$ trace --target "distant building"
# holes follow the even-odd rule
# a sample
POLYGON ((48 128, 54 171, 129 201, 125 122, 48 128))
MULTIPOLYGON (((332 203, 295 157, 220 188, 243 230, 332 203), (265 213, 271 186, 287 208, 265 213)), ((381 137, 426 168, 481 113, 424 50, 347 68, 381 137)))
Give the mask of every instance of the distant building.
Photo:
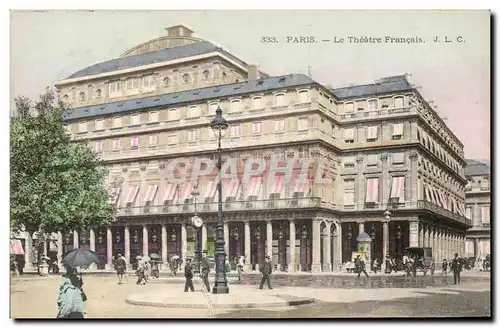
POLYGON ((472 221, 472 228, 467 231, 466 236, 466 250, 465 255, 468 257, 484 257, 490 253, 490 241, 491 237, 490 224, 491 182, 490 167, 488 164, 480 162, 476 160, 468 159, 465 172, 468 182, 466 186, 466 216, 472 221))
MULTIPOLYGON (((371 257, 380 261, 387 255, 402 256, 406 247, 433 247, 435 259, 450 258, 454 252, 464 253, 466 231, 472 226, 465 216, 465 163, 462 143, 404 75, 383 78, 371 84, 332 89, 324 86, 305 75, 295 74, 271 77, 210 42, 193 37, 191 30, 183 26, 168 27, 169 35, 143 43, 125 52, 122 57, 87 67, 56 83, 61 98, 71 109, 64 115, 74 139, 85 139, 102 158, 109 171, 108 182, 113 188, 118 211, 116 224, 108 228, 61 234, 60 245, 65 250, 80 246, 95 249, 107 265, 111 266, 113 256, 120 252, 130 259, 142 253, 158 253, 165 261, 170 255, 191 256, 194 248, 194 232, 188 221, 194 213, 193 184, 173 185, 166 180, 166 166, 176 158, 213 157, 217 141, 209 126, 217 107, 221 107, 231 127, 223 140, 224 155, 239 159, 241 166, 248 156, 266 159, 323 158, 329 169, 330 185, 286 183, 278 176, 271 186, 255 178, 246 185, 224 182, 224 234, 228 258, 243 254, 251 268, 262 261, 264 254, 271 254, 280 271, 337 271, 341 264, 350 261, 359 235, 372 238, 371 257), (388 207, 392 213, 388 221, 383 214, 388 207)), ((199 182, 198 211, 205 223, 201 235, 203 247, 211 252, 214 247, 217 201, 214 183, 209 179, 199 182)))

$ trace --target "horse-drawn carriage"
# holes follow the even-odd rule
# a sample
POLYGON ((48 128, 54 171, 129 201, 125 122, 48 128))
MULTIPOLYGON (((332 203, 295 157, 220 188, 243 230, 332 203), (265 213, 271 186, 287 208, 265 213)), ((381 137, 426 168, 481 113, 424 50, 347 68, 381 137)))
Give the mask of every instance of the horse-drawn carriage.
POLYGON ((406 248, 406 252, 412 261, 406 263, 405 270, 408 275, 412 274, 416 277, 417 270, 422 271, 425 276, 429 270, 432 277, 435 270, 435 262, 432 255, 432 248, 428 247, 409 247, 411 248, 406 248))

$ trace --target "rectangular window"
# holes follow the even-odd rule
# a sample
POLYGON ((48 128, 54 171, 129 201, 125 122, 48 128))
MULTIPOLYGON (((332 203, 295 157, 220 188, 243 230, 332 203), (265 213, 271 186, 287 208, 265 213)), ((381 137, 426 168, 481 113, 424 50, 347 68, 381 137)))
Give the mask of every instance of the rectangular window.
POLYGON ((156 85, 156 76, 155 74, 151 74, 143 77, 143 86, 147 88, 148 87, 152 87, 156 85))
POLYGON ((112 145, 112 149, 113 151, 117 151, 121 150, 121 139, 119 138, 115 139, 114 138, 112 145))
POLYGON ((139 114, 135 114, 131 116, 130 120, 130 124, 133 125, 140 125, 140 116, 139 114))
POLYGON ((169 136, 168 137, 168 145, 175 145, 179 142, 178 141, 177 135, 171 135, 169 136))
POLYGON ((403 176, 399 176, 397 177, 393 177, 392 180, 391 191, 390 198, 394 200, 395 199, 396 199, 398 203, 404 202, 405 186, 405 177, 403 176))
POLYGON ((367 130, 367 140, 370 141, 375 141, 378 137, 378 126, 369 126, 367 130))
POLYGON ((283 94, 279 94, 275 96, 275 100, 277 108, 278 107, 284 106, 286 105, 285 102, 285 95, 283 94))
POLYGON ((481 223, 485 224, 489 224, 490 222, 490 207, 488 206, 483 206, 485 207, 481 207, 481 223))
POLYGON ((400 153, 396 153, 392 154, 392 163, 395 164, 404 164, 404 153, 402 152, 400 153))
POLYGON ((349 157, 344 157, 343 164, 344 167, 347 168, 351 168, 355 167, 355 157, 351 156, 347 156, 349 157))
POLYGON ((114 128, 118 128, 121 127, 122 123, 121 125, 122 122, 121 117, 117 117, 113 118, 113 126, 114 128))
POLYGON ((404 127, 403 123, 398 123, 393 125, 393 133, 392 135, 393 139, 398 139, 402 137, 403 135, 403 127, 404 127))
POLYGON ((127 79, 126 84, 127 89, 129 90, 134 89, 138 89, 140 85, 140 79, 136 77, 132 78, 127 79))
POLYGON ((236 124, 238 125, 232 125, 230 128, 230 136, 233 137, 239 137, 241 134, 241 124, 236 124))
POLYGON ((304 90, 299 92, 299 103, 308 103, 309 101, 309 92, 306 90, 304 90))
POLYGON ((394 108, 400 108, 404 107, 404 98, 402 97, 395 97, 394 100, 394 108))
POLYGON ((256 97, 252 99, 252 108, 255 109, 261 109, 263 108, 263 104, 262 97, 256 97))
POLYGON ((94 144, 94 151, 97 153, 101 153, 103 150, 103 141, 96 141, 94 144))
POLYGON ((149 138, 149 145, 152 146, 156 146, 158 143, 158 135, 154 134, 153 135, 149 135, 148 140, 149 138))
POLYGON ((121 81, 111 81, 113 82, 109 82, 109 92, 110 94, 115 93, 120 91, 121 87, 121 81))
POLYGON ((85 122, 81 122, 79 123, 78 124, 78 132, 81 133, 87 132, 87 123, 85 122))
POLYGON ((355 203, 355 187, 354 180, 344 180, 344 204, 347 205, 351 205, 355 203))
POLYGON ((303 131, 308 130, 308 118, 299 118, 298 121, 298 129, 299 131, 303 131))
POLYGON ((275 132, 284 132, 285 128, 285 124, 284 119, 280 119, 275 121, 275 132))
POLYGON ((149 115, 149 122, 151 123, 155 123, 159 121, 159 116, 158 112, 150 112, 149 115))
POLYGON ((97 119, 95 122, 95 130, 97 131, 104 130, 104 120, 102 119, 97 119))
POLYGON ((344 130, 344 141, 347 143, 354 143, 355 138, 354 137, 355 133, 355 129, 351 128, 352 129, 348 129, 344 130))
POLYGON ((378 109, 378 101, 374 99, 375 100, 369 100, 368 103, 368 107, 369 111, 374 111, 378 109))
POLYGON ((379 200, 379 179, 377 178, 369 178, 367 179, 366 188, 366 203, 377 203, 379 200))
POLYGON ((132 149, 135 149, 139 147, 139 137, 137 136, 132 136, 131 139, 130 145, 132 149))
POLYGON ((350 113, 354 112, 354 103, 345 103, 344 106, 344 112, 346 113, 350 113))
POLYGON ((194 142, 198 141, 198 130, 196 130, 192 129, 194 130, 189 130, 188 133, 188 141, 190 142, 194 142))
POLYGON ((261 134, 262 132, 262 123, 260 122, 253 122, 252 125, 252 134, 261 134))
POLYGON ((367 155, 367 165, 370 166, 377 166, 378 164, 378 155, 376 154, 369 154, 371 155, 367 155))
POLYGON ((209 105, 209 115, 215 115, 216 111, 219 106, 219 103, 212 103, 210 104, 209 105))

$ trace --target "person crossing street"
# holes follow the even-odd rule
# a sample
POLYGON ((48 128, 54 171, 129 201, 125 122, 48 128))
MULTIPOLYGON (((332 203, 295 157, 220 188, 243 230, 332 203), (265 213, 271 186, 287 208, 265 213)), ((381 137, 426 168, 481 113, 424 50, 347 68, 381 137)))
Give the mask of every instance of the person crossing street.
POLYGON ((190 289, 193 293, 194 291, 194 287, 192 279, 193 279, 193 274, 192 269, 191 260, 189 257, 186 261, 186 264, 184 268, 185 279, 186 279, 185 285, 184 292, 188 292, 190 289))

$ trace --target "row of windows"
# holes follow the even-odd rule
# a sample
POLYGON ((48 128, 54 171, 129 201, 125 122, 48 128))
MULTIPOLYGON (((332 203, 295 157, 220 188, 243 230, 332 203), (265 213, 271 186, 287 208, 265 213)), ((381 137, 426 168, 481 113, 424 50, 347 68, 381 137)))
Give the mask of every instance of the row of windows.
MULTIPOLYGON (((366 142, 374 142, 380 139, 380 135, 379 130, 379 126, 369 126, 367 129, 366 142)), ((392 125, 392 132, 391 139, 396 140, 404 138, 404 123, 397 123, 392 125)), ((357 129, 355 128, 344 129, 343 135, 344 143, 354 143, 356 139, 356 135, 357 129)))
MULTIPOLYGON (((202 114, 201 107, 197 105, 189 106, 187 113, 189 118, 199 118, 202 114)), ((181 119, 180 110, 176 108, 172 108, 167 110, 167 121, 176 121, 181 119)), ((234 99, 230 101, 229 112, 232 113, 241 111, 243 107, 241 99, 234 99)), ((252 109, 263 109, 264 107, 263 97, 258 96, 253 98, 252 99, 252 109)), ((130 116, 130 125, 133 126, 142 124, 141 119, 141 114, 137 113, 130 116)), ((285 94, 275 94, 275 102, 276 106, 286 106, 285 98, 285 94)), ((94 130, 99 131, 105 129, 104 123, 105 119, 103 117, 95 120, 94 130)), ((152 123, 159 122, 159 113, 155 111, 148 113, 148 123, 152 123)), ((112 128, 122 128, 122 117, 114 117, 112 120, 112 128)), ((307 102, 309 98, 307 90, 302 90, 298 92, 300 102, 307 102)), ((78 123, 78 133, 86 133, 88 128, 86 121, 78 123)), ((220 103, 215 102, 208 105, 208 110, 210 114, 215 114, 216 109, 220 106, 220 103)))
POLYGON ((424 174, 433 177, 435 177, 447 187, 454 191, 458 191, 461 187, 461 184, 454 179, 451 175, 442 170, 439 166, 424 158, 419 164, 423 169, 424 174))
POLYGON ((449 154, 440 144, 436 142, 429 136, 425 132, 421 132, 421 130, 417 128, 417 137, 418 141, 422 143, 427 149, 437 157, 447 164, 452 170, 458 173, 460 167, 457 161, 452 158, 449 154))
MULTIPOLYGON (((383 104, 379 108, 379 99, 370 99, 365 102, 345 102, 343 105, 344 109, 344 113, 354 113, 356 109, 358 111, 363 111, 366 109, 369 111, 374 111, 380 109, 378 108, 384 109, 389 108, 389 104, 383 104), (357 103, 357 108, 355 107, 357 103)), ((404 96, 397 96, 393 98, 393 108, 404 108, 404 96)))
POLYGON ((480 209, 480 215, 478 218, 474 213, 473 207, 468 206, 466 209, 465 216, 469 219, 474 223, 478 223, 479 219, 480 219, 480 223, 485 224, 489 224, 490 222, 490 206, 481 206, 480 209))
MULTIPOLYGON (((368 154, 366 157, 366 162, 367 166, 377 166, 379 163, 379 159, 380 155, 378 154, 368 154)), ((355 167, 356 157, 354 156, 346 156, 343 160, 343 167, 348 169, 349 168, 353 168, 355 167)), ((404 152, 400 152, 402 153, 393 153, 391 157, 392 157, 392 164, 403 164, 405 163, 404 152)))
MULTIPOLYGON (((379 187, 380 177, 371 177, 366 179, 364 204, 373 204, 381 202, 381 190, 379 187)), ((406 183, 406 178, 403 174, 402 176, 393 176, 391 181, 389 198, 390 198, 392 202, 396 202, 401 203, 405 201, 406 183)), ((343 201, 344 205, 352 205, 356 203, 356 192, 357 194, 356 186, 359 186, 354 179, 345 179, 343 182, 343 193, 344 191, 343 201)))

